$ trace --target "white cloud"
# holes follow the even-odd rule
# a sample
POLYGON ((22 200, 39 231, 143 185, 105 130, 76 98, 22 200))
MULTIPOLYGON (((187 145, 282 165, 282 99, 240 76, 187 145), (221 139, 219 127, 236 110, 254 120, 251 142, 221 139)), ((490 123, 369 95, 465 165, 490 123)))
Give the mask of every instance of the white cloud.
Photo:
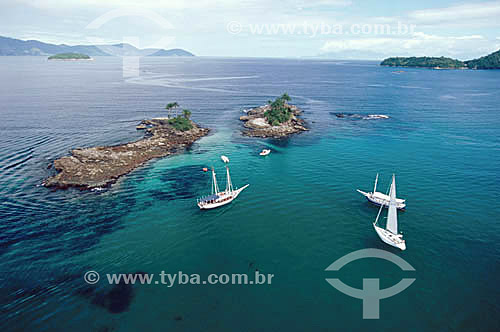
POLYGON ((498 18, 500 15, 500 1, 469 1, 471 3, 439 8, 431 8, 411 11, 400 15, 381 17, 376 17, 380 22, 393 23, 402 22, 406 24, 415 24, 420 27, 447 28, 455 28, 453 29, 496 27, 500 26, 500 21, 498 18))
POLYGON ((352 0, 284 0, 274 5, 271 1, 265 0, 243 0, 239 1, 231 0, 168 0, 164 1, 160 0, 81 0, 64 1, 58 0, 12 0, 15 2, 27 4, 35 7, 44 8, 77 7, 81 6, 102 8, 139 7, 153 9, 194 9, 211 7, 212 8, 237 8, 243 11, 254 8, 259 8, 261 9, 280 6, 283 10, 301 8, 328 7, 345 7, 352 4, 352 0))
MULTIPOLYGON (((55 9, 60 8, 86 7, 103 8, 142 7, 140 8, 158 9, 162 8, 171 9, 202 8, 212 6, 226 6, 235 3, 230 0, 199 0, 195 1, 183 0, 170 0, 166 1, 156 0, 143 0, 139 1, 133 0, 75 0, 71 1, 51 0, 14 0, 14 1, 30 5, 34 7, 55 9)), ((246 0, 250 2, 254 0, 246 0)))
POLYGON ((471 36, 467 36, 455 37, 455 39, 460 40, 464 40, 485 39, 483 36, 479 35, 469 35, 471 36))
POLYGON ((292 0, 298 8, 304 8, 325 7, 343 7, 350 6, 353 2, 349 0, 310 0, 294 1, 292 0))
POLYGON ((407 17, 423 22, 432 22, 461 21, 488 18, 498 18, 500 15, 500 1, 495 1, 493 2, 483 2, 472 4, 465 4, 443 8, 419 10, 410 13, 407 17))
POLYGON ((325 42, 321 49, 322 53, 334 53, 349 51, 355 51, 373 53, 379 54, 384 57, 393 56, 445 56, 456 57, 462 59, 467 59, 475 56, 487 54, 496 50, 494 45, 487 39, 480 35, 464 36, 443 36, 427 34, 420 32, 413 33, 413 35, 399 38, 387 38, 385 37, 333 40, 325 42))

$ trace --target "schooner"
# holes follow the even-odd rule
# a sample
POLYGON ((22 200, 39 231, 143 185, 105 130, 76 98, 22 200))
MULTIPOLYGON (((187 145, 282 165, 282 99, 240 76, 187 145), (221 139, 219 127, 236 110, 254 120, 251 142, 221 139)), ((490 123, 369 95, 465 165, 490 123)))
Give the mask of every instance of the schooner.
MULTIPOLYGON (((360 193, 367 198, 367 200, 376 205, 387 207, 389 206, 389 202, 390 200, 389 196, 383 193, 375 191, 377 190, 378 177, 378 173, 377 173, 374 186, 373 192, 365 192, 358 189, 356 190, 360 193)), ((404 210, 406 207, 406 203, 404 199, 395 198, 396 204, 397 209, 404 210)))
POLYGON ((226 188, 224 191, 220 191, 217 182, 216 174, 212 166, 212 188, 211 195, 197 199, 197 203, 198 207, 203 210, 216 208, 227 204, 232 202, 243 190, 249 186, 248 184, 238 189, 234 189, 232 183, 229 171, 229 167, 226 166, 227 179, 226 184, 226 188))

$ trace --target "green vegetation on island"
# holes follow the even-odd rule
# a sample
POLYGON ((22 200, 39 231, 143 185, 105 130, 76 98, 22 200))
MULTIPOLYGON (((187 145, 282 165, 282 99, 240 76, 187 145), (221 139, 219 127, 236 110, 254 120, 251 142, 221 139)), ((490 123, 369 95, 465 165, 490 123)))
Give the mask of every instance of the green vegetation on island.
POLYGON ((187 131, 193 128, 191 121, 187 118, 183 116, 178 116, 176 117, 168 120, 168 123, 177 130, 182 131, 187 131))
POLYGON ((419 67, 424 68, 447 69, 500 69, 500 50, 487 56, 478 59, 466 61, 462 61, 450 58, 442 57, 393 57, 386 59, 381 62, 381 66, 402 67, 419 67))
POLYGON ((276 126, 282 123, 289 121, 292 115, 292 112, 289 107, 286 106, 287 102, 291 100, 290 96, 285 92, 282 96, 273 101, 269 101, 270 109, 264 113, 264 115, 268 123, 273 126, 276 126))
POLYGON ((168 103, 165 108, 169 114, 167 115, 169 118, 172 117, 172 110, 175 110, 176 112, 176 117, 177 115, 177 109, 179 106, 180 105, 176 102, 170 102, 172 103, 168 103))
POLYGON ((443 68, 448 68, 459 69, 467 67, 465 63, 461 61, 450 58, 442 57, 392 57, 384 60, 381 64, 382 66, 405 67, 410 67, 443 68))
POLYGON ((89 60, 92 58, 91 57, 85 54, 75 53, 62 53, 54 55, 48 57, 48 60, 89 60))
POLYGON ((467 64, 468 68, 473 69, 500 69, 500 50, 483 57, 482 57, 478 59, 466 61, 465 63, 467 64))
POLYGON ((193 128, 191 120, 190 121, 191 111, 186 109, 183 110, 183 116, 177 114, 177 110, 179 106, 178 102, 173 102, 167 104, 165 108, 168 112, 168 118, 169 118, 168 122, 171 126, 177 130, 182 131, 187 131, 193 128), (172 109, 176 111, 175 117, 172 117, 172 109))

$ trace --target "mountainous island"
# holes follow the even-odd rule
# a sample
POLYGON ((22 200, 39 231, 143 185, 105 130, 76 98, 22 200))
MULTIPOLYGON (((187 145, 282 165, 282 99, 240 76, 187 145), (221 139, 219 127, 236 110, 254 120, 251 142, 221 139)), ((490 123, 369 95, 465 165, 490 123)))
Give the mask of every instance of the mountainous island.
POLYGON ((445 57, 393 57, 385 59, 381 62, 381 66, 400 67, 413 67, 422 68, 445 69, 500 69, 500 50, 475 60, 462 61, 445 57))
POLYGON ((76 45, 72 46, 64 44, 54 44, 46 43, 35 40, 23 40, 0 36, 0 56, 47 56, 70 53, 75 54, 83 54, 91 57, 94 56, 163 56, 167 57, 176 56, 190 57, 195 55, 187 51, 179 48, 166 50, 150 48, 146 49, 139 49, 129 44, 123 43, 107 45, 76 45))
POLYGON ((93 59, 89 56, 85 54, 75 53, 62 53, 58 54, 51 56, 48 57, 48 60, 91 60, 93 59))
POLYGON ((169 56, 167 57, 176 56, 184 56, 182 57, 189 56, 194 56, 193 54, 189 52, 182 49, 171 49, 167 50, 161 49, 154 53, 149 56, 169 56))

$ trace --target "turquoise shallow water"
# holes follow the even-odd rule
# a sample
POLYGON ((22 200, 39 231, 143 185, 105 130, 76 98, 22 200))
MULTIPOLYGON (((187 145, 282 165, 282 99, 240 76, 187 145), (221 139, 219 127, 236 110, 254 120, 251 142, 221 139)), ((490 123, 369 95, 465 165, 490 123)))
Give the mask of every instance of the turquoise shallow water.
POLYGON ((0 151, 1 186, 0 265, 2 273, 0 299, 3 330, 83 331, 113 329, 117 331, 213 330, 278 331, 381 329, 483 331, 498 330, 500 258, 497 191, 500 159, 499 71, 440 71, 407 69, 401 75, 370 62, 351 62, 250 59, 143 59, 140 78, 123 80, 119 59, 99 58, 91 63, 48 63, 42 58, 6 58, 1 59, 0 111, 2 115, 0 151), (125 142, 140 137, 134 126, 141 118, 161 115, 164 103, 175 100, 192 110, 195 121, 214 129, 213 134, 200 140, 185 154, 153 161, 122 179, 104 192, 50 191, 38 186, 51 171, 46 169, 48 162, 75 147, 125 142), (254 273, 255 269, 275 275, 271 286, 149 285, 120 290, 121 307, 108 311, 97 298, 111 289, 108 285, 85 286, 82 275, 90 269, 103 273, 162 272, 209 273, 254 273), (312 131, 284 140, 249 139, 239 135, 241 110, 261 104, 286 90, 303 110, 312 131), (398 196, 407 198, 408 209, 398 216, 409 249, 402 253, 381 243, 371 225, 378 210, 366 202, 354 189, 371 189, 376 172, 380 172, 380 188, 387 189, 392 172, 397 174, 398 196), (363 320, 361 300, 350 298, 331 287, 324 278, 339 277, 347 284, 360 288, 363 278, 380 278, 383 289, 408 276, 417 280, 402 293, 380 302, 380 320, 363 320), (220 154, 229 156, 234 185, 251 184, 232 205, 204 213, 195 206, 195 198, 210 191, 210 176, 200 168, 215 165, 221 183, 225 180, 220 154), (324 271, 329 264, 349 252, 365 248, 385 249, 407 260, 417 271, 408 273, 385 261, 369 259, 351 263, 337 273, 324 271), (389 115, 388 120, 338 119, 335 112, 389 115), (266 146, 274 151, 265 159, 257 155, 266 146))

